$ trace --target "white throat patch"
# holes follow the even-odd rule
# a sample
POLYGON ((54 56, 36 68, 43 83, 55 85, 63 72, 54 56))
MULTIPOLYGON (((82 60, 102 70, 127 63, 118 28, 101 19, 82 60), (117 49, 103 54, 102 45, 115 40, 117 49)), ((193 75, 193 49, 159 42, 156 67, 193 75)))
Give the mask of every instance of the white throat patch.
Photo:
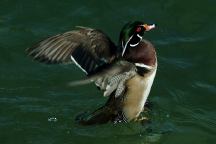
POLYGON ((139 43, 139 42, 135 44, 130 44, 131 47, 134 47, 138 45, 139 43))
MULTIPOLYGON (((123 56, 126 50, 127 46, 131 39, 132 39, 133 35, 128 39, 128 40, 124 46, 123 41, 122 42, 123 51, 122 52, 122 56, 123 56)), ((141 37, 138 33, 136 36, 141 40, 139 42, 134 44, 130 44, 131 47, 134 47, 138 45, 142 39, 142 35, 141 37)))

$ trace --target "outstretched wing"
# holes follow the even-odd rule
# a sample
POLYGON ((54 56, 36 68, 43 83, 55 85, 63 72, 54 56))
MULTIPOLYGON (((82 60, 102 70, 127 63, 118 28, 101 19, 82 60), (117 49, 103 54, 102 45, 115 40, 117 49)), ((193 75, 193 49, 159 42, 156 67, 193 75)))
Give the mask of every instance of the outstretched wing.
POLYGON ((97 73, 86 78, 87 79, 77 81, 73 81, 69 83, 70 86, 74 86, 87 84, 93 82, 95 82, 96 86, 97 86, 102 90, 104 91, 104 96, 110 96, 114 91, 116 97, 121 96, 123 92, 124 92, 126 88, 125 87, 127 80, 131 78, 137 74, 137 70, 135 65, 129 62, 125 61, 118 61, 116 62, 111 64, 97 73))
POLYGON ((49 64, 62 63, 69 63, 73 62, 87 74, 90 74, 97 69, 97 68, 105 63, 109 63, 115 59, 116 55, 116 47, 114 43, 102 32, 98 30, 82 27, 80 27, 76 30, 70 31, 65 33, 56 35, 48 38, 40 42, 34 46, 26 50, 29 56, 32 56, 34 60, 35 60, 49 64))

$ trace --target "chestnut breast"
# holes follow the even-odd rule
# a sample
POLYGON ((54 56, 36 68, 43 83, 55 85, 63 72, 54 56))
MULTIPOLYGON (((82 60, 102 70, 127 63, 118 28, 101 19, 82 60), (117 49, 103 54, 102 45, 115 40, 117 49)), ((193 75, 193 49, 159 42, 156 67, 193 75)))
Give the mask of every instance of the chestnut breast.
POLYGON ((127 48, 125 53, 124 58, 129 61, 135 63, 141 63, 149 66, 153 66, 155 65, 157 60, 156 59, 156 54, 154 46, 148 41, 146 40, 142 40, 137 46, 133 47, 131 47, 127 48))

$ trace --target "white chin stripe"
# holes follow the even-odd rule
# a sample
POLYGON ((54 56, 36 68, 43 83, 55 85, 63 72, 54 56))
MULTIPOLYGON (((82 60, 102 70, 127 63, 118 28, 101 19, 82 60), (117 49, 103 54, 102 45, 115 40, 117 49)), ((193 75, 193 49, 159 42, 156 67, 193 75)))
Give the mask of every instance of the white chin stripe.
POLYGON ((154 67, 150 66, 140 63, 135 63, 136 66, 148 69, 149 70, 154 69, 152 68, 154 67))
POLYGON ((84 72, 87 74, 88 74, 85 69, 82 68, 73 57, 72 55, 71 58, 71 59, 75 64, 77 66, 84 72))
POLYGON ((138 33, 137 36, 138 38, 139 36, 141 42, 142 39, 142 35, 141 37, 138 33))
POLYGON ((134 47, 138 45, 139 43, 139 42, 135 44, 130 44, 131 47, 134 47))
MULTIPOLYGON (((126 50, 127 46, 131 39, 132 39, 133 35, 128 39, 128 40, 124 46, 123 42, 122 40, 122 45, 123 49, 122 56, 123 56, 126 50)), ((131 47, 134 47, 138 45, 142 39, 142 35, 141 37, 138 33, 137 36, 140 40, 138 43, 134 44, 130 44, 131 47)))
POLYGON ((138 33, 137 36, 140 40, 138 43, 134 44, 130 44, 131 47, 134 47, 138 45, 142 39, 142 35, 141 37, 138 33))

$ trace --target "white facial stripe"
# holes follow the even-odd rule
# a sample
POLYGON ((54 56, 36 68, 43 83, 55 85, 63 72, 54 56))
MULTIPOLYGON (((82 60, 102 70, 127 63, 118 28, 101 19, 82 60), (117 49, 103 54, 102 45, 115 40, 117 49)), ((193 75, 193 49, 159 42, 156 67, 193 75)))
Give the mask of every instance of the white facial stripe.
POLYGON ((136 66, 148 69, 149 70, 154 69, 152 68, 154 67, 150 66, 140 63, 135 63, 136 66))
POLYGON ((124 44, 122 40, 122 46, 124 49, 124 44))
MULTIPOLYGON (((125 52, 129 41, 132 39, 133 35, 128 39, 128 40, 125 45, 123 50, 122 55, 123 56, 125 52)), ((123 40, 122 43, 123 45, 123 40)))
POLYGON ((73 57, 71 54, 71 59, 75 64, 77 66, 84 72, 87 74, 88 74, 85 69, 82 68, 73 57))

